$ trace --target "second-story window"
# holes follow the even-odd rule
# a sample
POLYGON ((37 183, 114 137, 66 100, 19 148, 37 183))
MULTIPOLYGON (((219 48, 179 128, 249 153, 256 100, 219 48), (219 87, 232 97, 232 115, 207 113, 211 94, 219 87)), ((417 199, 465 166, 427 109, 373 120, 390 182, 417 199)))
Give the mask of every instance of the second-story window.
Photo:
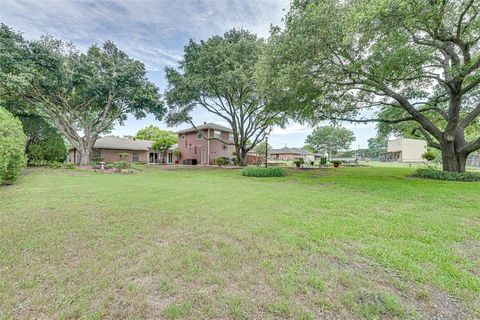
POLYGON ((185 139, 185 149, 187 149, 188 143, 185 139))
POLYGON ((219 139, 221 138, 221 132, 218 130, 214 130, 214 136, 212 137, 219 139))
POLYGON ((184 132, 181 136, 181 139, 184 140, 185 140, 185 139, 186 136, 184 132))
POLYGON ((199 131, 201 132, 197 132, 197 139, 199 140, 203 138, 203 132, 199 131))
POLYGON ((197 146, 194 146, 194 154, 197 154, 197 146))
POLYGON ((233 133, 229 133, 229 141, 232 142, 234 141, 234 137, 233 133))

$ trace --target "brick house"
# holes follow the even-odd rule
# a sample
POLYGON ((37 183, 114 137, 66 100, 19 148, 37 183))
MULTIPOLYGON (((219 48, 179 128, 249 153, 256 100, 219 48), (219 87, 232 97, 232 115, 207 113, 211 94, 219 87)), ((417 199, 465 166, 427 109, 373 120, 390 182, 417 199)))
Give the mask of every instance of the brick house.
POLYGON ((233 155, 235 150, 234 146, 227 144, 221 141, 229 142, 233 142, 233 131, 229 128, 212 123, 205 123, 201 125, 187 129, 178 131, 178 148, 180 152, 180 163, 185 164, 214 164, 216 158, 223 157, 230 159, 234 157, 233 155), (223 140, 210 140, 213 138, 217 138, 223 140))
MULTIPOLYGON (((135 162, 151 164, 161 163, 163 156, 161 152, 153 150, 152 148, 153 141, 145 140, 139 140, 109 136, 99 138, 94 144, 91 155, 91 159, 96 158, 100 158, 105 162, 110 163, 121 160, 120 154, 127 154, 129 155, 124 159, 129 162, 135 162)), ((176 159, 173 152, 179 145, 174 145, 168 151, 165 158, 166 164, 174 164, 178 159, 176 159)), ((74 147, 69 149, 68 161, 78 164, 80 160, 79 154, 74 147)))

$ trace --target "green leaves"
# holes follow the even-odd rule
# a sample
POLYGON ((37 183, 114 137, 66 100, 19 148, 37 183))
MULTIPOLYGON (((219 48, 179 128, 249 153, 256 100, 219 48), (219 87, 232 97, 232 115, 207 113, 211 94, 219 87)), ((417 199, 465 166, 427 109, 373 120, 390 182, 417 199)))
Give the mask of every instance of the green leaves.
POLYGON ((355 139, 353 132, 345 128, 337 126, 323 126, 315 129, 311 134, 306 137, 305 143, 311 148, 320 152, 326 152, 330 156, 335 154, 339 151, 349 149, 350 145, 355 139))

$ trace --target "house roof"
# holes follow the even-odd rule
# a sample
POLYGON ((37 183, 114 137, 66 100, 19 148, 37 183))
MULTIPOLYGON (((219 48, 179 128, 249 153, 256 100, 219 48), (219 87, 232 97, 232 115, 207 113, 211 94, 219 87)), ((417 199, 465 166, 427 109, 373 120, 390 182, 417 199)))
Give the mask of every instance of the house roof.
POLYGON ((125 138, 115 137, 110 136, 106 137, 102 137, 97 140, 92 148, 105 149, 131 150, 141 150, 146 151, 150 149, 154 141, 146 140, 137 140, 125 138))
POLYGON ((289 154, 306 155, 310 155, 314 154, 310 152, 303 149, 297 148, 293 148, 283 147, 285 148, 277 149, 272 149, 270 152, 270 154, 289 154))
POLYGON ((193 127, 186 129, 178 131, 177 130, 177 134, 185 133, 190 132, 195 132, 199 130, 210 129, 222 131, 227 132, 232 132, 234 131, 230 128, 213 123, 204 123, 204 124, 196 126, 196 128, 193 127))

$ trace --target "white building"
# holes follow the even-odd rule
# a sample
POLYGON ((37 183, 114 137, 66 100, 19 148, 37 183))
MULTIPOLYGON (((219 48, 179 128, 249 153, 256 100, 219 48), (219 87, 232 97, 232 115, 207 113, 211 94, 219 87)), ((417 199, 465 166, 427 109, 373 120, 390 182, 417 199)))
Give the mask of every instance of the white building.
POLYGON ((386 161, 411 162, 422 162, 423 160, 422 156, 427 150, 427 145, 426 141, 422 140, 414 139, 401 138, 397 139, 388 141, 387 151, 384 155, 386 161))

